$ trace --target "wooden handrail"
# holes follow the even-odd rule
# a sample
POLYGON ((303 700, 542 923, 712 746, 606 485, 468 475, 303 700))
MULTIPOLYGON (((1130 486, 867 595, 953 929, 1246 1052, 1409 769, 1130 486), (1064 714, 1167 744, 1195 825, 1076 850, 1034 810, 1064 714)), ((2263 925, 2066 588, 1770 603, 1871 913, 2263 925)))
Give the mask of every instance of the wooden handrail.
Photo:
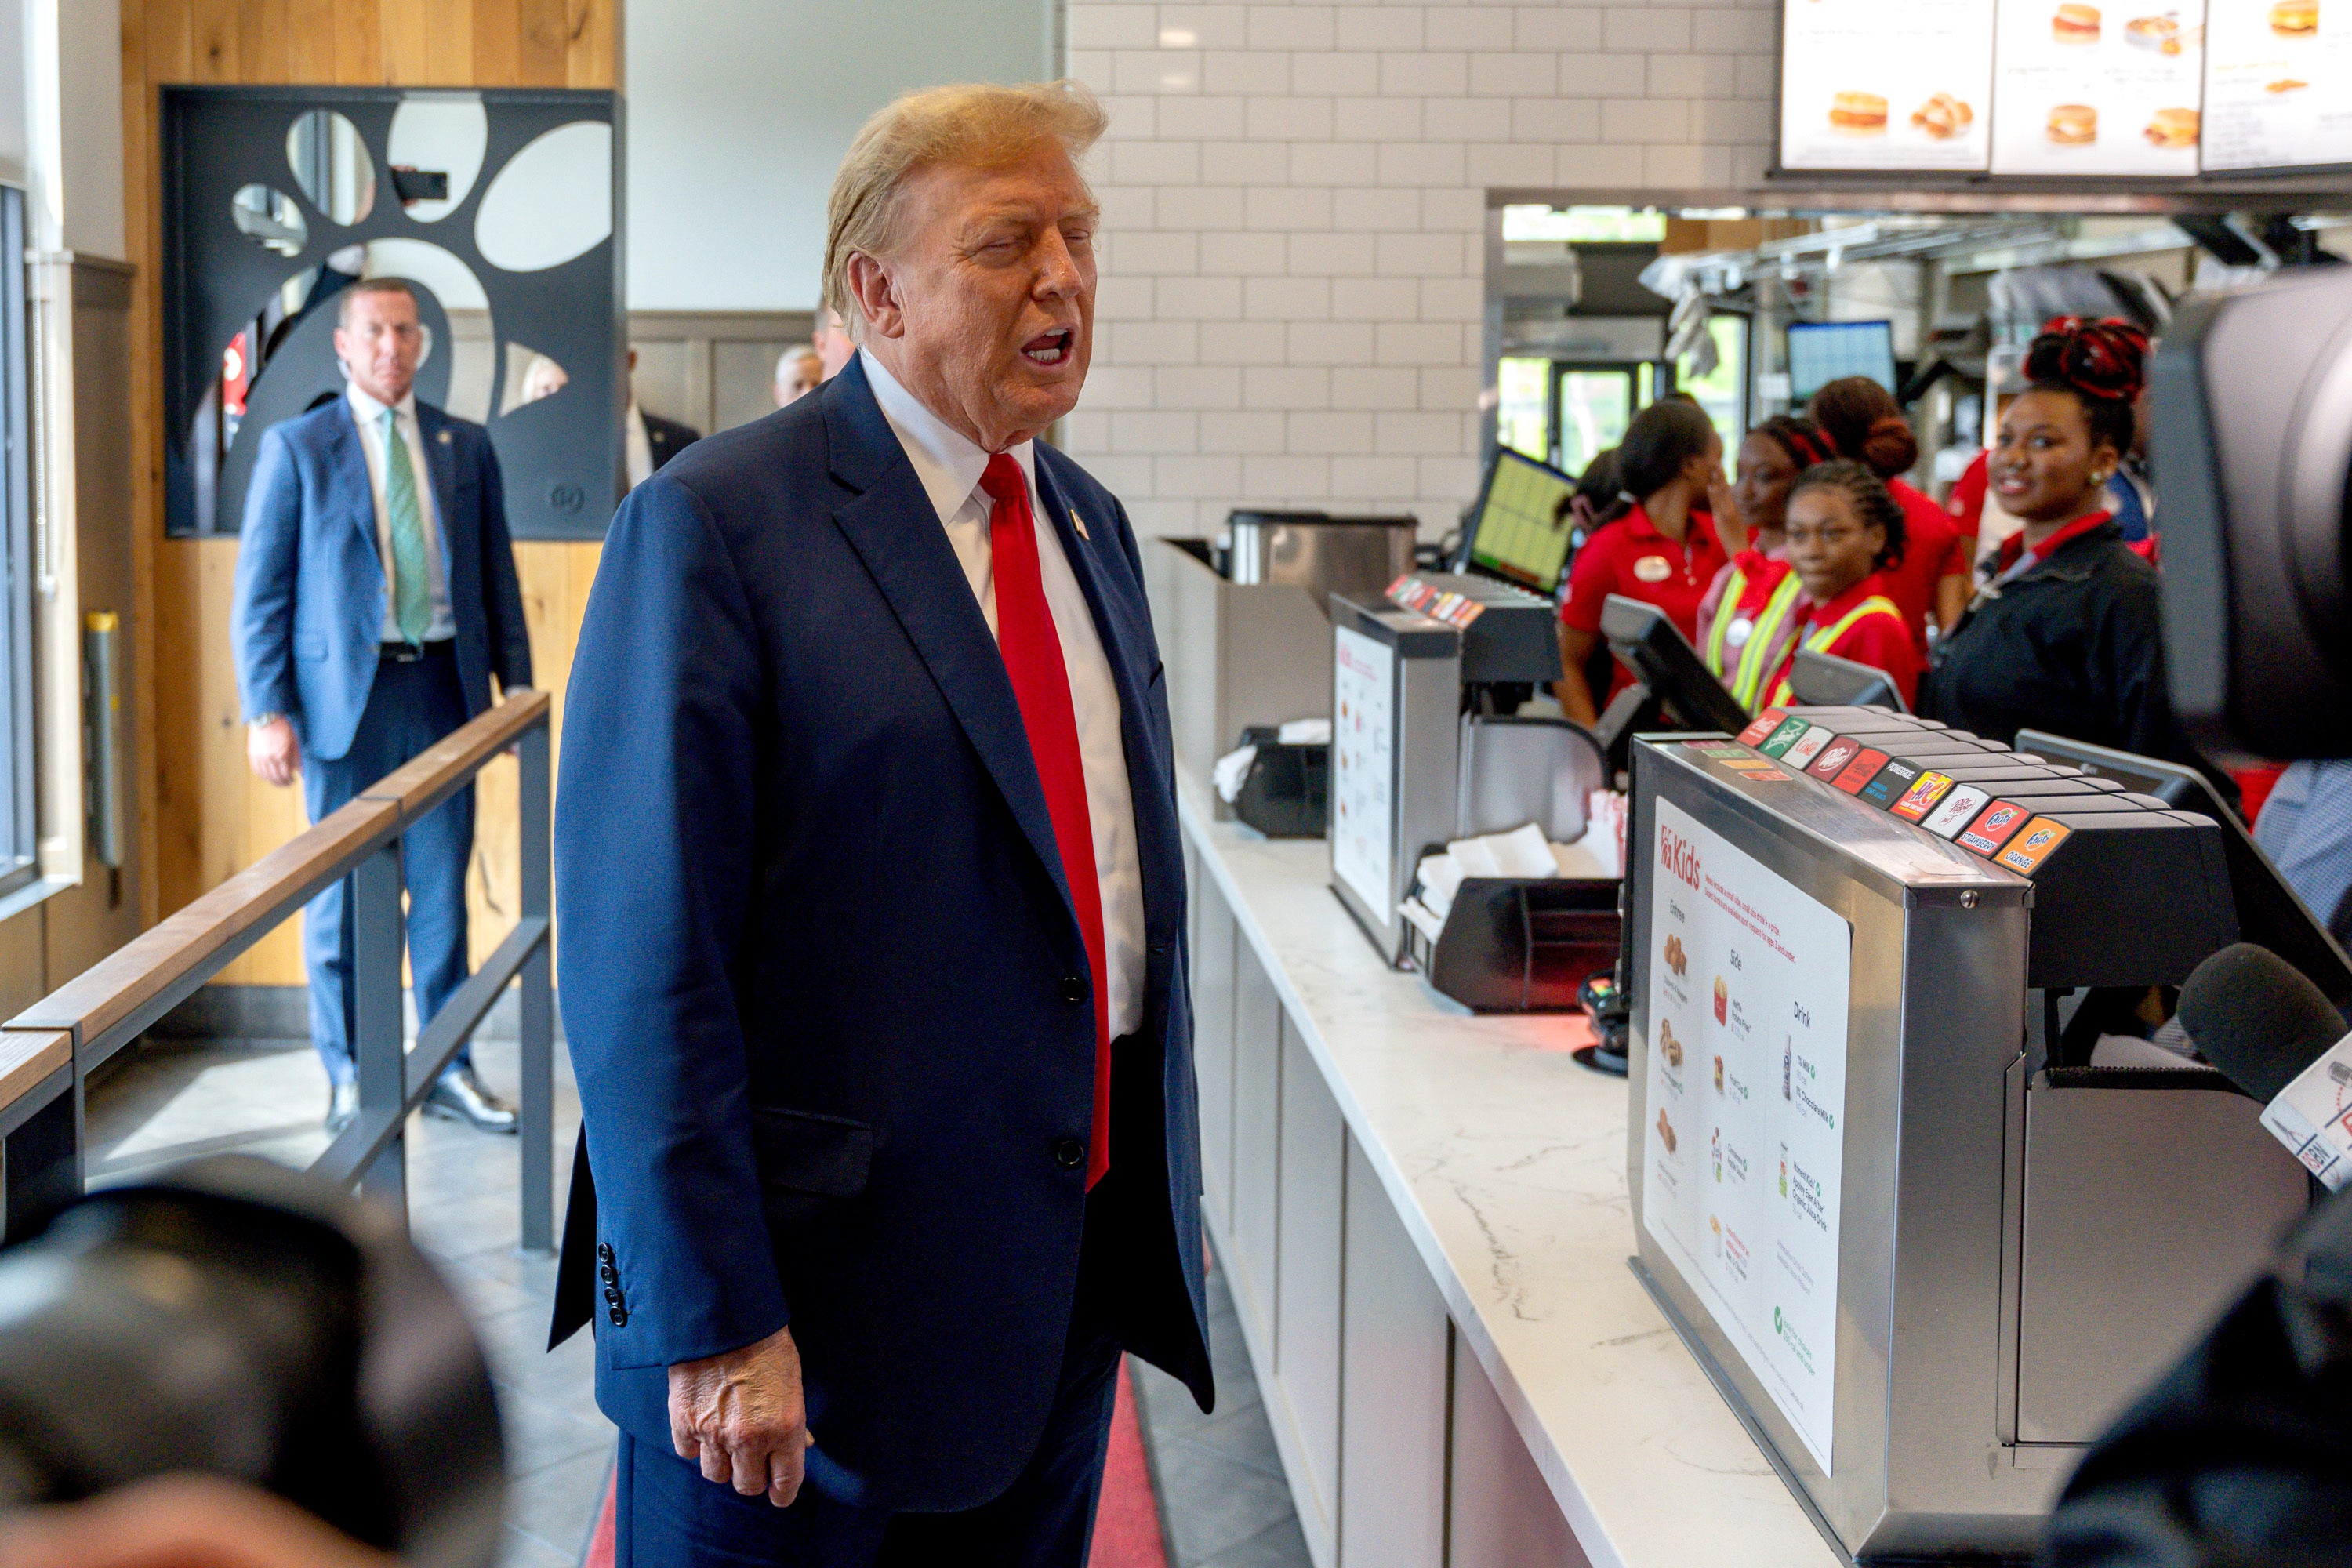
POLYGON ((425 751, 410 762, 362 792, 362 799, 397 802, 405 820, 420 816, 469 782, 481 765, 515 742, 520 735, 546 718, 551 708, 551 698, 544 691, 528 690, 516 693, 425 751))
POLYGON ((248 935, 257 935, 286 917, 289 904, 302 901, 349 870, 411 820, 467 784, 485 762, 547 718, 551 700, 544 691, 524 691, 507 698, 288 843, 200 897, 6 1022, 6 1030, 66 1030, 84 1044, 100 1037, 248 935))

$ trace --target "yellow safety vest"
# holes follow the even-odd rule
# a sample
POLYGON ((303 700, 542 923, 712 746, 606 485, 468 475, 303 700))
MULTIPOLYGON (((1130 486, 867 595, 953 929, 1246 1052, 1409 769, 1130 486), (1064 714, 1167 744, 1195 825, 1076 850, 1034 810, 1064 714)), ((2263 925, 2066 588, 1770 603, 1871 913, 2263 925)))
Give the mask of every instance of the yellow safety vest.
POLYGON ((1758 712, 1757 692, 1769 672, 1763 667, 1768 648, 1775 642, 1779 627, 1793 611, 1801 585, 1793 571, 1786 574, 1751 620, 1748 637, 1727 667, 1726 658, 1727 633, 1746 588, 1745 574, 1736 567, 1723 595, 1722 605, 1709 631, 1706 652, 1709 668, 1725 681, 1733 697, 1750 713, 1758 712))
MULTIPOLYGON (((1863 618, 1873 614, 1884 614, 1895 619, 1907 637, 1909 630, 1900 610, 1891 600, 1880 595, 1872 595, 1831 626, 1818 628, 1803 639, 1802 647, 1816 651, 1825 651, 1863 618)), ((1785 678, 1780 681, 1771 700, 1773 706, 1786 706, 1794 700, 1790 682, 1785 678)))

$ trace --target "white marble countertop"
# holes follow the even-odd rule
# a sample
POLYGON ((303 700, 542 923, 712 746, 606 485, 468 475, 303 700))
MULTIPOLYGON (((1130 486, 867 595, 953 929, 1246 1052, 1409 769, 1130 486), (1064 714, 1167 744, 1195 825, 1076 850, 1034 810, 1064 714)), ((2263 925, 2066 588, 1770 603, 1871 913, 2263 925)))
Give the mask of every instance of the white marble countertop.
POLYGON ((1587 1071, 1569 1053, 1591 1037, 1580 1016, 1473 1015, 1435 994, 1417 976, 1390 971, 1328 887, 1328 851, 1322 841, 1271 841, 1235 823, 1215 823, 1186 785, 1181 805, 1185 828, 1270 977, 1441 1292, 1462 1336, 1494 1384, 1581 1545, 1597 1568, 1681 1568, 1704 1563, 1819 1568, 1839 1562, 1628 1268, 1635 1237, 1625 1181, 1626 1082, 1587 1071))

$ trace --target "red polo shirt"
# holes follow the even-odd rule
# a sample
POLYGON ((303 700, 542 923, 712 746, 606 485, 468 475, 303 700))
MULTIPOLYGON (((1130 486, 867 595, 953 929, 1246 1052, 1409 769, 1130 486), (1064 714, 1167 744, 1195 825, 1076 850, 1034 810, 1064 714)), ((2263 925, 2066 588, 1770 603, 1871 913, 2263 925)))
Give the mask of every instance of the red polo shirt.
MULTIPOLYGON (((1561 608, 1561 622, 1572 628, 1598 635, 1605 600, 1613 593, 1660 607, 1685 637, 1696 642, 1697 611, 1726 559, 1708 516, 1694 512, 1685 540, 1678 542, 1659 532, 1638 504, 1625 516, 1597 530, 1577 553, 1561 608)), ((1615 664, 1609 691, 1598 699, 1602 706, 1633 680, 1631 673, 1615 664)))
MULTIPOLYGON (((1892 677, 1906 705, 1914 703, 1920 662, 1901 617, 1880 612, 1864 614, 1820 651, 1877 668, 1892 677)), ((1798 629, 1779 672, 1766 682, 1761 694, 1768 702, 1776 700, 1780 683, 1789 678, 1798 648, 1811 647, 1816 628, 1832 627, 1875 595, 1892 600, 1885 576, 1873 574, 1824 605, 1801 598, 1795 616, 1798 629)))
POLYGON ((1898 479, 1888 481, 1887 488, 1905 511, 1907 546, 1902 563, 1883 574, 1886 595, 1895 602, 1913 631, 1915 651, 1924 658, 1927 647, 1925 626, 1935 604, 1937 585, 1944 576, 1968 574, 1972 554, 1952 516, 1916 488, 1898 479))

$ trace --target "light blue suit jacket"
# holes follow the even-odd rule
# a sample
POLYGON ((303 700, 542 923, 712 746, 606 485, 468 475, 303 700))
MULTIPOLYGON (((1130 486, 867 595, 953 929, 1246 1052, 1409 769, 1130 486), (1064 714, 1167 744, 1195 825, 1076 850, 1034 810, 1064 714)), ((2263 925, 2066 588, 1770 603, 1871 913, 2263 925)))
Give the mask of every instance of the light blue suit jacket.
MULTIPOLYGON (((341 397, 265 431, 247 502, 235 583, 231 623, 243 714, 283 713, 292 721, 307 755, 331 761, 346 754, 368 699, 380 658, 387 595, 367 461, 349 401, 341 397)), ((430 477, 456 637, 457 668, 469 718, 488 708, 493 672, 507 690, 531 684, 530 655, 497 459, 485 429, 420 402, 415 405, 430 477)))

